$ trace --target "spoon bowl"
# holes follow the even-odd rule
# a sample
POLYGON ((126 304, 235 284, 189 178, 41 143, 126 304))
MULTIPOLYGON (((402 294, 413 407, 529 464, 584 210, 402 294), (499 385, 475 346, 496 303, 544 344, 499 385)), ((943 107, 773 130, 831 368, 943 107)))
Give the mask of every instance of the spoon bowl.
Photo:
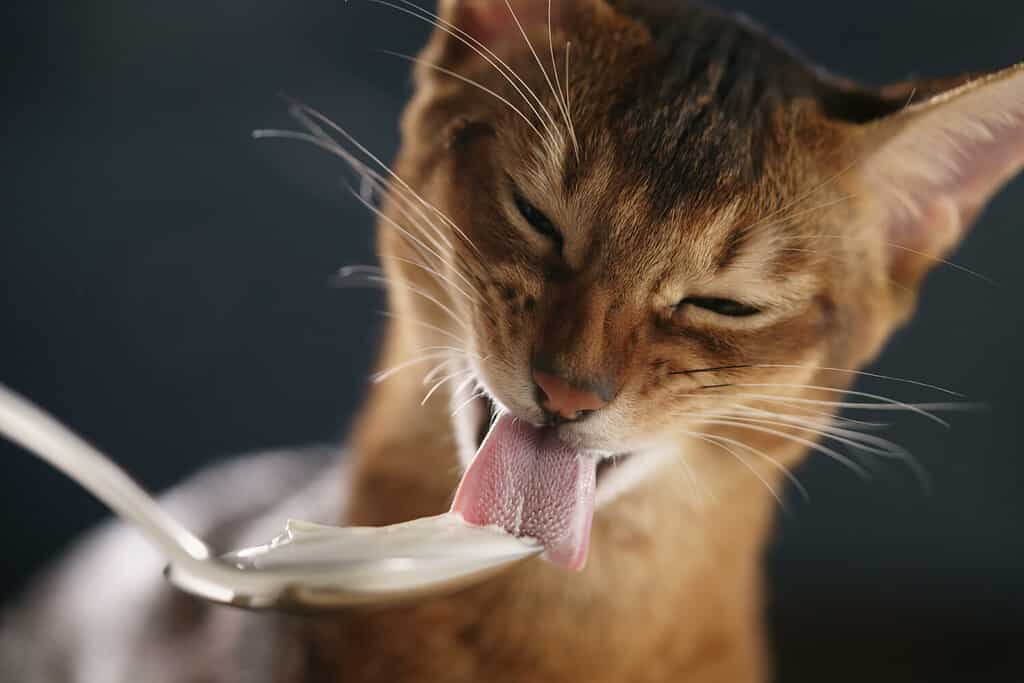
POLYGON ((182 590, 213 602, 255 609, 272 609, 295 612, 325 611, 346 607, 396 605, 455 591, 484 580, 544 550, 539 544, 513 537, 497 529, 471 526, 450 513, 386 527, 332 527, 294 520, 289 521, 283 534, 265 545, 240 550, 209 560, 169 564, 164 573, 170 582, 182 590))
POLYGON ((83 486, 123 519, 139 528, 169 561, 163 574, 174 587, 210 602, 246 608, 292 612, 325 611, 357 607, 392 605, 454 592, 484 580, 544 551, 543 546, 531 540, 517 538, 499 529, 469 525, 452 512, 385 527, 335 527, 290 520, 283 534, 267 543, 216 557, 209 546, 170 515, 114 462, 48 414, 0 384, 0 434, 29 450, 83 486))

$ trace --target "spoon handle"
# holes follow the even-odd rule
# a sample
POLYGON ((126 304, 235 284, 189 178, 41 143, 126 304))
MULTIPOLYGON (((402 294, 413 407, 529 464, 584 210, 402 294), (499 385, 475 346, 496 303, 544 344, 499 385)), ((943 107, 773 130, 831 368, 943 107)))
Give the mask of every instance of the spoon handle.
POLYGON ((63 472, 90 492, 122 518, 134 524, 150 537, 170 559, 181 561, 204 560, 210 558, 211 552, 207 545, 164 511, 157 502, 109 458, 27 400, 0 384, 0 433, 63 472))

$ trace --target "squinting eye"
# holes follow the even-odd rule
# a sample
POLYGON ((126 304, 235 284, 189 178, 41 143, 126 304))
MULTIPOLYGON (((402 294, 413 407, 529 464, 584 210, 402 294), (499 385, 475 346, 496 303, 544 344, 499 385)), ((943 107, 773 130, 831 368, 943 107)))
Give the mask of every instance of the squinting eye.
POLYGON ((690 297, 682 300, 678 306, 691 305, 713 312, 720 315, 734 317, 745 317, 754 315, 760 312, 758 308, 741 303, 730 299, 707 297, 690 297))
POLYGON ((563 242, 562 235, 550 220, 539 210, 519 195, 517 193, 514 199, 518 210, 522 216, 531 226, 535 231, 551 240, 561 249, 563 242))

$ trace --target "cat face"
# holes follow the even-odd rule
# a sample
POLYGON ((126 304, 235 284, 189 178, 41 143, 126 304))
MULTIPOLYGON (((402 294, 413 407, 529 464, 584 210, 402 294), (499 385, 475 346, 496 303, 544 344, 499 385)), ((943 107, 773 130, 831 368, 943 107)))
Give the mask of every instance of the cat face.
POLYGON ((984 201, 1020 167, 1024 140, 1024 72, 1019 67, 981 81, 910 84, 874 93, 820 74, 750 24, 679 2, 527 1, 506 2, 443 2, 440 26, 417 67, 417 93, 404 118, 399 169, 411 186, 394 192, 384 211, 405 233, 382 226, 382 253, 392 279, 411 283, 430 297, 391 297, 447 333, 434 344, 460 343, 456 366, 467 381, 449 383, 464 458, 472 455, 488 412, 481 401, 466 405, 477 385, 495 406, 535 425, 551 424, 565 441, 598 457, 658 453, 691 436, 729 433, 739 420, 761 415, 761 432, 742 439, 781 440, 772 424, 820 418, 831 410, 850 373, 875 356, 889 333, 910 312, 919 282, 933 261, 952 248, 984 201))

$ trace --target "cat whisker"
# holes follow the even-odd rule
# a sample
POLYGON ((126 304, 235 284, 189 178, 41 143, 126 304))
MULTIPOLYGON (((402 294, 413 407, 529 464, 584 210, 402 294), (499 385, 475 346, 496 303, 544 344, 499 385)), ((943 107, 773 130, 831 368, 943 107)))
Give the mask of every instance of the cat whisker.
POLYGON ((463 344, 466 340, 455 334, 451 331, 434 324, 420 320, 411 316, 403 316, 386 311, 382 311, 380 315, 393 319, 410 323, 437 333, 450 339, 459 344, 463 344))
MULTIPOLYGON (((720 385, 708 385, 699 389, 712 389, 728 387, 747 388, 766 388, 803 389, 828 393, 834 393, 870 399, 888 405, 919 414, 948 428, 950 423, 924 409, 920 408, 915 404, 910 404, 885 396, 861 391, 849 390, 817 385, 778 383, 735 383, 720 385)), ((787 400, 796 399, 800 397, 781 397, 787 400)), ((800 399, 804 401, 810 401, 815 399, 800 399)), ((855 403, 852 405, 865 405, 855 403)))
POLYGON ((964 394, 944 387, 916 380, 871 372, 854 370, 846 368, 812 365, 772 363, 755 363, 748 366, 758 368, 799 369, 809 369, 821 371, 834 372, 878 379, 922 387, 943 393, 959 398, 967 398, 964 394))
MULTIPOLYGON (((564 109, 564 104, 561 100, 540 58, 513 8, 510 0, 505 0, 505 4, 526 44, 529 50, 534 58, 543 77, 560 106, 561 112, 565 121, 567 129, 571 128, 568 118, 568 114, 564 109)), ((575 148, 577 159, 579 155, 578 144, 575 148)))
POLYGON ((696 472, 692 465, 684 457, 675 460, 682 468, 689 484, 693 500, 698 502, 699 505, 703 495, 708 497, 714 502, 716 497, 709 487, 697 477, 696 472), (703 488, 703 494, 700 493, 703 488))
MULTIPOLYGON (((353 264, 340 267, 331 280, 331 284, 337 286, 342 286, 346 280, 366 275, 385 277, 384 271, 378 266, 359 264, 353 264)), ((371 283, 375 286, 379 286, 379 283, 371 283)))
MULTIPOLYGON (((391 260, 407 264, 422 270, 436 279, 448 284, 465 297, 472 302, 477 303, 479 299, 464 290, 449 278, 436 269, 416 261, 402 257, 387 257, 391 260)), ((473 292, 479 295, 479 292, 474 288, 473 292)))
POLYGON ((859 431, 844 428, 834 424, 831 419, 807 418, 742 406, 735 407, 745 414, 737 415, 733 413, 718 416, 778 426, 791 425, 864 450, 875 455, 900 459, 912 460, 913 456, 908 450, 889 440, 859 431))
MULTIPOLYGON (((874 411, 895 411, 908 410, 913 412, 926 411, 964 411, 984 409, 985 405, 968 403, 913 403, 903 404, 833 401, 810 399, 799 397, 761 394, 739 393, 730 396, 768 402, 826 406, 839 409, 856 409, 874 411)), ((936 415, 926 415, 932 420, 948 426, 947 422, 940 420, 936 415)))
MULTIPOLYGON (((299 140, 313 144, 334 154, 349 163, 351 167, 365 179, 368 177, 379 182, 383 182, 380 176, 356 159, 330 138, 322 138, 316 135, 304 132, 270 129, 262 129, 253 132, 253 136, 258 139, 274 138, 299 140)), ((424 249, 447 264, 444 259, 432 249, 428 249, 420 239, 412 235, 390 218, 386 218, 378 209, 369 202, 364 192, 352 191, 357 200, 377 215, 383 218, 415 244, 410 245, 427 260, 427 255, 423 253, 424 249)), ((467 279, 453 265, 449 264, 462 278, 467 279)), ((395 196, 402 196, 398 192, 395 196)))
MULTIPOLYGON (((788 440, 825 455, 845 466, 865 480, 870 480, 869 472, 848 457, 829 447, 811 440, 786 432, 736 419, 708 418, 702 418, 702 423, 723 426, 727 426, 770 434, 788 440)), ((698 414, 690 417, 702 417, 698 414)))
MULTIPOLYGON (((453 396, 459 396, 472 385, 477 384, 477 378, 475 374, 472 374, 464 380, 453 390, 453 396)), ((492 415, 491 420, 492 427, 497 417, 492 415)), ((476 387, 477 389, 481 389, 480 387, 476 387)))
MULTIPOLYGON (((400 202, 416 210, 434 234, 424 230, 424 234, 441 250, 441 246, 433 239, 435 235, 451 248, 451 242, 429 219, 420 207, 416 206, 407 195, 412 190, 402 193, 400 187, 393 186, 379 173, 357 158, 340 144, 317 123, 315 119, 319 120, 351 138, 348 134, 322 114, 291 98, 286 98, 289 103, 289 114, 319 141, 318 145, 326 149, 346 162, 361 178, 359 196, 362 201, 369 202, 375 189, 383 195, 386 190, 396 190, 393 194, 400 202)), ((423 229, 421 225, 399 206, 403 214, 423 229)), ((377 160, 377 163, 389 171, 390 170, 377 160)))
MULTIPOLYGON (((799 253, 810 254, 816 257, 821 257, 830 259, 836 262, 842 262, 839 255, 817 249, 812 249, 792 247, 776 247, 779 252, 799 253)), ((901 282, 890 276, 887 275, 883 278, 888 281, 890 285, 907 293, 912 294, 916 291, 913 287, 908 286, 901 282)))
POLYGON ((426 373, 423 375, 422 382, 423 386, 429 386, 447 367, 453 363, 457 363, 460 359, 454 356, 439 363, 426 373))
MULTIPOLYGON (((389 190, 395 190, 395 195, 417 212, 440 240, 449 248, 453 246, 447 236, 437 228, 424 212, 422 207, 416 206, 408 195, 415 194, 411 188, 401 183, 401 179, 386 165, 355 141, 354 137, 325 115, 309 106, 290 97, 286 97, 289 107, 289 115, 315 136, 336 148, 336 154, 350 164, 363 179, 360 189, 360 196, 369 201, 375 188, 383 195, 389 190), (342 146, 320 123, 324 124, 345 137, 348 141, 365 154, 387 173, 395 178, 400 184, 396 186, 391 183, 382 175, 342 146), (404 194, 397 190, 405 190, 404 194)), ((421 204, 427 205, 421 198, 421 204)))
MULTIPOLYGON (((402 235, 420 256, 426 261, 430 260, 429 255, 435 258, 442 264, 448 266, 468 284, 468 279, 456 268, 454 264, 448 261, 439 253, 424 243, 410 231, 399 224, 393 219, 375 206, 362 198, 357 193, 353 192, 353 196, 369 210, 402 235)), ((472 301, 477 300, 458 286, 457 290, 472 301)), ((428 265, 411 262, 419 267, 426 269, 428 265)), ((449 279, 443 278, 450 283, 455 286, 449 279)))
POLYGON ((579 145, 575 125, 571 116, 572 111, 570 94, 571 92, 570 86, 569 65, 570 50, 572 43, 567 41, 565 47, 565 95, 566 109, 569 114, 570 132, 574 141, 577 151, 577 159, 579 145))
MULTIPOLYGON (((901 244, 890 241, 883 240, 883 243, 892 248, 925 258, 934 263, 938 263, 944 265, 980 280, 993 287, 1001 287, 997 280, 945 258, 914 249, 901 244)), ((814 237, 825 239, 848 240, 849 236, 839 235, 817 235, 814 237)))
POLYGON ((553 137, 552 126, 556 125, 554 118, 544 105, 542 101, 517 72, 483 43, 469 33, 434 13, 408 0, 398 0, 404 7, 385 0, 367 0, 376 4, 386 6, 422 21, 444 32, 470 49, 483 59, 503 77, 520 96, 538 119, 547 133, 540 138, 547 145, 553 137), (527 97, 527 92, 533 99, 527 97))
MULTIPOLYGON (((454 260, 444 259, 439 252, 441 248, 436 242, 432 242, 438 250, 434 252, 441 265, 448 266, 453 274, 459 278, 465 287, 479 298, 480 292, 469 278, 466 272, 463 272, 463 266, 453 252, 454 260)), ((463 286, 456 283, 436 270, 430 269, 428 271, 454 287, 471 300, 477 299, 463 290, 463 286)), ((422 269, 431 268, 422 262, 414 262, 403 259, 408 263, 422 269)), ((397 204, 397 208, 406 219, 416 222, 401 206, 397 204)), ((424 260, 429 260, 423 253, 416 250, 424 260)), ((404 260, 399 257, 392 257, 396 260, 404 260)), ((432 227, 439 232, 437 226, 432 227)))
POLYGON ((780 492, 743 456, 737 451, 725 443, 715 438, 714 436, 696 432, 684 431, 683 433, 704 442, 714 445, 731 454, 739 462, 743 465, 761 482, 772 495, 779 504, 781 508, 785 509, 786 505, 780 492))
POLYGON ((470 405, 476 400, 485 396, 485 392, 478 391, 473 393, 470 397, 460 404, 451 412, 450 417, 454 418, 463 410, 470 405))
MULTIPOLYGON (((350 144, 372 161, 403 190, 411 197, 416 199, 422 206, 436 215, 458 235, 480 256, 479 250, 466 233, 449 217, 443 212, 416 192, 409 184, 346 130, 320 112, 306 105, 296 102, 291 107, 293 112, 303 113, 318 120, 343 137, 350 144)), ((444 238, 443 232, 437 231, 440 236, 444 238)))
MULTIPOLYGON (((431 251, 439 261, 446 262, 441 253, 453 249, 451 242, 443 233, 437 225, 433 223, 419 207, 415 207, 410 199, 403 194, 399 188, 384 181, 364 176, 361 186, 356 194, 359 202, 368 207, 381 208, 374 199, 384 200, 391 198, 398 200, 391 204, 433 247, 431 251), (406 208, 411 205, 420 214, 420 219, 412 216, 406 208)), ((350 191, 354 189, 349 187, 350 191)))
POLYGON ((492 89, 476 81, 451 70, 413 56, 387 50, 380 50, 381 52, 428 68, 466 83, 492 96, 509 107, 515 113, 524 120, 527 124, 542 140, 545 136, 527 115, 506 98, 492 89))
POLYGON ((386 289, 392 281, 380 267, 370 266, 349 265, 339 268, 337 272, 329 278, 330 286, 340 288, 361 287, 386 289))
POLYGON ((448 315, 452 320, 460 325, 468 333, 472 334, 472 329, 471 325, 458 315, 455 311, 428 292, 403 280, 392 280, 386 277, 367 274, 363 276, 365 280, 383 285, 390 285, 397 288, 402 287, 417 295, 436 306, 448 315))
POLYGON ((433 377, 450 362, 460 357, 474 357, 484 362, 486 358, 460 347, 446 346, 442 345, 422 347, 416 350, 424 353, 419 356, 378 372, 371 376, 372 383, 379 383, 410 367, 426 361, 441 358, 443 361, 430 368, 423 377, 433 377))
MULTIPOLYGON (((802 411, 802 414, 766 410, 742 404, 737 404, 731 408, 735 410, 753 411, 760 414, 777 415, 784 415, 805 420, 811 420, 817 418, 823 418, 851 429, 859 429, 863 430, 874 429, 882 429, 892 426, 888 423, 860 420, 836 414, 832 412, 801 406, 785 405, 786 408, 802 411)), ((760 401, 772 403, 772 401, 760 401)))
POLYGON ((431 360, 435 360, 439 358, 448 359, 453 355, 450 351, 437 351, 430 353, 424 354, 415 358, 407 360, 371 375, 371 381, 376 384, 385 381, 400 372, 408 368, 431 360))
POLYGON ((466 357, 472 357, 481 360, 485 360, 485 357, 475 352, 470 351, 462 347, 458 347, 449 345, 431 345, 417 349, 421 351, 440 351, 454 353, 466 357))
POLYGON ((742 441, 716 434, 714 435, 707 435, 716 440, 731 444, 737 447, 742 448, 767 461, 771 465, 780 471, 793 485, 797 489, 801 496, 805 501, 810 501, 810 496, 806 488, 793 472, 792 470, 768 455, 768 454, 742 441))
MULTIPOLYGON (((559 76, 559 72, 555 57, 552 24, 552 0, 548 0, 547 23, 549 49, 553 75, 557 89, 557 95, 572 141, 577 162, 580 158, 579 144, 572 119, 568 101, 568 72, 566 76, 565 88, 564 92, 559 76)), ((565 55, 568 57, 568 50, 565 55)))
POLYGON ((473 372, 471 368, 467 368, 446 375, 436 382, 425 395, 421 402, 421 406, 426 404, 436 391, 446 383, 454 378, 464 374, 473 372))
POLYGON ((874 455, 901 460, 910 468, 926 493, 930 493, 931 489, 930 479, 918 460, 905 448, 889 440, 877 436, 839 427, 826 420, 803 419, 792 416, 753 409, 749 409, 775 418, 733 416, 712 414, 708 416, 725 418, 772 426, 790 426, 837 442, 874 455))

